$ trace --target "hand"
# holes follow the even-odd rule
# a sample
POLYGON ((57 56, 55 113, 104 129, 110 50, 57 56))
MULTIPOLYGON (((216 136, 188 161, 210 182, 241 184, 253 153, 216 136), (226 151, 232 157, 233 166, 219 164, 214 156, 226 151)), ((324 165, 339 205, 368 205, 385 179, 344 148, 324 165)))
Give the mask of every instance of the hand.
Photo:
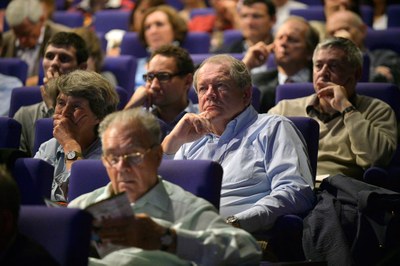
POLYGON ((65 150, 75 150, 80 152, 80 148, 79 144, 79 125, 71 120, 71 118, 64 116, 60 114, 53 114, 53 135, 64 149, 65 150), (79 146, 78 150, 76 146, 79 146))
POLYGON ((374 73, 375 74, 381 75, 386 78, 387 82, 393 82, 394 80, 393 76, 389 67, 383 66, 379 66, 375 68, 374 73))
POLYGON ((147 214, 137 214, 133 217, 113 218, 106 218, 100 221, 100 228, 97 232, 102 241, 108 241, 114 244, 130 247, 136 247, 148 250, 158 250, 161 246, 160 238, 164 233, 166 229, 152 220, 147 214))
POLYGON ((331 82, 327 82, 325 87, 321 88, 317 93, 318 98, 323 101, 321 101, 323 108, 327 108, 327 110, 323 110, 329 113, 333 110, 331 109, 341 112, 346 108, 352 105, 348 99, 348 96, 347 91, 344 87, 331 82))
POLYGON ((259 42, 249 48, 244 57, 242 60, 249 70, 262 65, 267 61, 270 54, 271 53, 272 53, 274 48, 274 44, 272 43, 268 45, 263 42, 259 42))
POLYGON ((153 91, 149 88, 147 88, 143 86, 139 86, 135 91, 135 92, 132 96, 129 101, 124 108, 124 109, 128 109, 145 105, 148 109, 152 104, 152 97, 153 91))
POLYGON ((164 152, 167 154, 173 154, 185 143, 191 142, 198 139, 208 133, 214 132, 214 128, 211 122, 207 117, 207 113, 204 112, 199 114, 188 113, 183 116, 174 128, 169 135, 167 135, 162 144, 164 152))

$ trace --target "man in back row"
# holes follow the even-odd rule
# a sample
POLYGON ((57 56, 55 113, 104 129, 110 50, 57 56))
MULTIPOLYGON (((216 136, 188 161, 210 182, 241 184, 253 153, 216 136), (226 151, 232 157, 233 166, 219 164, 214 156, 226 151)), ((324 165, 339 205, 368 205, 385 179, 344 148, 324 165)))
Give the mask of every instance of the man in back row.
POLYGON ((8 5, 5 12, 5 16, 10 29, 4 35, 3 49, 1 55, 3 57, 17 57, 25 61, 28 65, 28 78, 25 85, 32 86, 38 84, 38 77, 40 65, 39 62, 45 53, 45 47, 47 43, 56 33, 71 30, 68 27, 51 22, 44 11, 41 3, 37 0, 13 0, 8 5))
POLYGON ((77 69, 85 70, 87 66, 87 62, 89 54, 84 41, 81 37, 74 33, 70 32, 59 32, 50 39, 46 46, 43 61, 43 67, 45 75, 44 80, 44 85, 40 86, 43 101, 33 105, 21 107, 14 115, 14 119, 21 123, 22 127, 20 149, 30 154, 33 152, 35 134, 35 123, 38 119, 51 117, 54 112, 56 98, 58 94, 58 91, 51 91, 47 85, 48 81, 59 76, 70 72, 77 69))
POLYGON ((260 258, 260 250, 255 240, 245 231, 227 225, 210 203, 187 192, 178 186, 162 179, 157 173, 162 159, 163 152, 160 143, 160 127, 155 117, 141 108, 136 108, 114 113, 106 117, 100 126, 99 133, 101 138, 103 154, 102 160, 111 182, 106 186, 79 197, 70 203, 68 207, 75 207, 84 208, 91 204, 102 200, 121 192, 125 192, 134 212, 135 216, 118 219, 101 220, 98 232, 102 242, 109 242, 126 247, 112 252, 101 259, 91 258, 89 264, 98 265, 241 265, 258 265, 260 258))
POLYGON ((320 43, 315 50, 313 58, 313 81, 315 94, 306 97, 290 100, 282 100, 273 108, 268 113, 289 116, 307 116, 315 119, 320 124, 320 132, 317 175, 323 176, 328 175, 342 174, 361 179, 365 169, 373 165, 382 166, 388 164, 397 146, 397 124, 394 112, 387 104, 377 99, 357 94, 355 89, 362 72, 362 54, 352 41, 344 38, 332 38, 320 43))

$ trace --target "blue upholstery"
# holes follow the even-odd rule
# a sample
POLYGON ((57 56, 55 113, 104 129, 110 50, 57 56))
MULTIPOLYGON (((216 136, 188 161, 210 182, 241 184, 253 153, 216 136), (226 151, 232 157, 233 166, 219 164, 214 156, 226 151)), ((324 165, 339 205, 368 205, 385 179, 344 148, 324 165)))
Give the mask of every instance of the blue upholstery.
POLYGON ((13 89, 11 95, 9 114, 9 117, 13 117, 14 115, 18 110, 21 106, 26 106, 38 103, 42 101, 41 93, 40 90, 39 86, 23 86, 25 87, 15 88, 13 89))
MULTIPOLYGON (((400 26, 400 4, 391 4, 393 5, 388 5, 386 12, 387 12, 388 22, 387 27, 390 28, 395 28, 395 27, 399 28, 400 26)), ((398 38, 397 39, 398 41, 398 38)))
POLYGON ((54 167, 48 163, 42 160, 33 158, 18 158, 15 163, 12 169, 12 174, 16 181, 20 190, 21 194, 21 204, 26 205, 44 205, 44 201, 43 198, 50 198, 51 192, 52 183, 54 175, 54 167))
POLYGON ((111 30, 115 29, 119 29, 127 31, 129 30, 129 23, 130 13, 129 11, 119 10, 98 10, 94 15, 94 23, 93 21, 94 28, 96 32, 101 32, 106 33, 111 30))
POLYGON ((314 119, 307 117, 288 117, 294 124, 299 130, 303 136, 307 146, 307 150, 310 162, 311 169, 314 182, 315 182, 316 176, 317 164, 318 156, 319 134, 319 124, 314 119))
POLYGON ((92 216, 84 210, 68 208, 51 208, 43 206, 21 206, 19 221, 19 230, 25 235, 42 245, 57 261, 62 266, 83 266, 88 264, 89 251, 92 222, 92 216))
POLYGON ((183 4, 181 0, 166 0, 167 4, 173 7, 178 10, 178 11, 183 9, 183 4))
POLYGON ((211 15, 215 15, 215 9, 210 7, 205 7, 207 8, 195 8, 191 10, 190 15, 190 19, 192 19, 197 16, 211 15))
MULTIPOLYGON (((371 50, 382 49, 387 49, 392 50, 400 54, 400 26, 397 28, 389 28, 385 30, 378 30, 368 29, 367 32, 366 37, 364 42, 366 47, 371 50)), ((400 15, 396 16, 400 18, 400 15)))
POLYGON ((122 55, 114 57, 106 56, 104 61, 102 71, 108 71, 112 72, 115 76, 118 82, 118 86, 123 88, 127 91, 129 98, 133 94, 134 90, 135 82, 135 75, 137 67, 137 61, 135 57, 128 55, 122 55))
MULTIPOLYGON (((210 44, 210 34, 203 32, 188 32, 188 33, 182 45, 183 48, 187 49, 190 54, 205 54, 209 52, 210 44)), ((124 35, 120 45, 121 55, 132 55, 138 58, 141 58, 149 56, 149 54, 146 49, 144 45, 140 42, 136 32, 126 32, 124 35)))
POLYGON ((39 148, 41 144, 47 141, 52 138, 53 138, 53 118, 41 118, 43 119, 38 119, 35 123, 35 132, 34 145, 33 149, 32 154, 35 155, 39 148))
MULTIPOLYGON (((188 191, 211 202, 219 210, 220 193, 223 172, 222 168, 218 163, 210 161, 192 160, 163 160, 159 168, 159 174, 166 180, 179 185, 188 191), (196 169, 195 173, 192 169, 196 169)), ((68 202, 81 195, 92 191, 107 184, 109 179, 105 168, 100 160, 81 160, 74 163, 72 166, 69 184, 69 189, 68 202)))
POLYGON ((242 39, 243 37, 243 35, 241 31, 236 29, 231 29, 227 30, 224 30, 223 35, 223 43, 224 45, 228 45, 236 42, 242 39))
POLYGON ((6 117, 0 117, 0 148, 13 148, 18 149, 20 145, 21 129, 22 128, 20 123, 12 118, 6 117))
POLYGON ((0 73, 7 75, 16 77, 21 80, 22 83, 25 84, 27 77, 28 66, 25 61, 22 60, 17 58, 0 58, 0 73))
POLYGON ((55 11, 53 14, 52 20, 57 23, 60 24, 73 28, 82 27, 84 21, 83 14, 80 12, 58 11, 55 11))

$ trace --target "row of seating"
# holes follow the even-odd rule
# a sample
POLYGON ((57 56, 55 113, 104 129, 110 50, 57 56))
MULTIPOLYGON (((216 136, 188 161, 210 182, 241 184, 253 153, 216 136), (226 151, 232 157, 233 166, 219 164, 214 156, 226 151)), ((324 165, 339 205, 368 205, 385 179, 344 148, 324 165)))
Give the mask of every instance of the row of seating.
MULTIPOLYGON (((20 223, 20 230, 44 246, 57 260, 62 265, 71 265, 71 259, 75 265, 83 265, 87 264, 91 217, 81 210, 76 210, 42 207, 37 205, 45 206, 42 197, 49 197, 53 175, 53 167, 42 160, 30 158, 18 158, 15 163, 13 174, 21 190, 23 207, 21 208, 20 223), (54 241, 48 239, 48 234, 57 231, 57 241, 62 242, 55 245, 54 241), (49 226, 48 221, 53 221, 49 226), (76 231, 80 231, 77 237, 76 231)), ((220 195, 223 172, 221 165, 216 162, 199 160, 163 160, 159 169, 159 173, 164 179, 179 185, 188 191, 211 202, 219 210, 220 195), (196 172, 192 172, 195 167, 196 172), (187 179, 190 174, 191 178, 187 179)), ((74 163, 71 170, 69 189, 69 201, 83 194, 105 185, 109 182, 106 170, 100 160, 82 160, 74 163)), ((291 118, 303 135, 307 143, 314 175, 315 174, 318 145, 319 127, 317 122, 309 118, 298 118, 291 118)), ((285 222, 277 222, 277 229, 271 229, 270 237, 278 240, 271 243, 281 243, 281 232, 290 232, 294 230, 298 233, 302 231, 302 221, 300 217, 293 215, 288 215, 279 219, 285 222)), ((294 259, 304 259, 302 252, 291 259, 290 254, 286 252, 282 260, 294 259)), ((301 251, 301 241, 296 241, 297 246, 292 249, 301 251)), ((282 250, 283 246, 277 249, 282 250)))

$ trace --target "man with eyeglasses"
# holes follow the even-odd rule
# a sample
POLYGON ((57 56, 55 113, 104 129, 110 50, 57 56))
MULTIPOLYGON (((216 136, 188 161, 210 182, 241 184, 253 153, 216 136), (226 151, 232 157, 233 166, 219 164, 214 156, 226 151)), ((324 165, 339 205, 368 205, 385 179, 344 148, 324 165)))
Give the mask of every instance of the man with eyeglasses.
POLYGON ((188 96, 189 91, 192 85, 194 69, 194 64, 189 54, 185 49, 172 45, 165 45, 154 51, 151 55, 148 63, 147 74, 142 75, 146 84, 137 88, 135 92, 125 107, 125 109, 141 106, 145 106, 151 113, 157 117, 161 127, 162 135, 162 140, 171 131, 184 114, 189 113, 198 113, 198 105, 192 103, 188 96))
POLYGON ((25 61, 28 65, 28 78, 26 84, 30 86, 38 84, 39 64, 39 59, 44 56, 45 46, 52 36, 59 32, 66 31, 70 31, 70 28, 63 25, 57 24, 46 19, 46 15, 44 12, 43 7, 38 0, 13 0, 7 7, 5 13, 6 20, 11 30, 4 33, 4 39, 2 57, 18 57, 25 61))
POLYGON ((160 129, 159 124, 153 115, 141 108, 135 108, 110 114, 101 123, 99 129, 103 153, 102 160, 111 182, 107 185, 92 192, 81 196, 71 202, 67 207, 76 207, 83 208, 121 192, 125 192, 135 214, 134 218, 130 217, 102 220, 99 227, 98 234, 103 242, 109 242, 127 247, 113 252, 102 258, 90 258, 89 264, 114 265, 258 265, 261 253, 255 240, 245 231, 227 225, 217 211, 210 203, 187 192, 178 186, 162 179, 157 175, 163 152, 160 142, 160 129))

